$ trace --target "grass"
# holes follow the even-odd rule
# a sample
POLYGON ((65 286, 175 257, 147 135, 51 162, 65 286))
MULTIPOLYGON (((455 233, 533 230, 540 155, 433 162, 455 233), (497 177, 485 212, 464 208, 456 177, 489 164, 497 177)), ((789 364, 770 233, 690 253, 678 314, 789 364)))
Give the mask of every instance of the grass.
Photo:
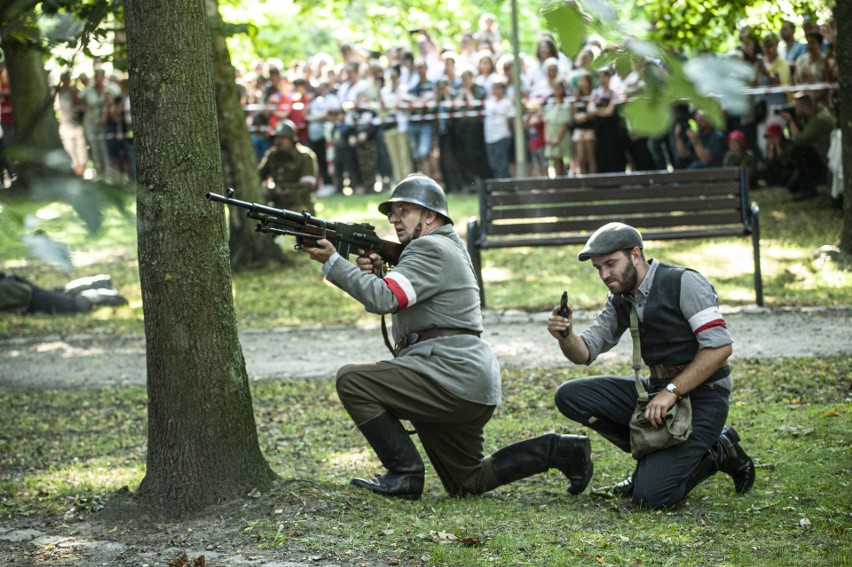
MULTIPOLYGON (((107 215, 102 230, 92 238, 85 231, 68 205, 52 205, 38 211, 45 232, 74 249, 74 271, 70 275, 42 262, 28 261, 17 224, 0 214, 0 267, 24 276, 45 287, 62 286, 69 278, 108 272, 131 304, 121 309, 102 309, 90 316, 5 316, 0 319, 0 338, 27 335, 60 334, 79 332, 142 333, 142 309, 135 244, 136 230, 134 219, 114 212, 107 215)), ((761 207, 763 280, 767 307, 852 305, 852 271, 844 271, 825 259, 813 257, 818 247, 836 242, 842 226, 842 213, 821 200, 792 204, 785 189, 771 188, 754 192, 753 198, 761 207)), ((369 320, 362 307, 336 288, 323 283, 319 267, 302 254, 291 251, 292 265, 234 274, 233 287, 239 324, 244 328, 269 328, 296 325, 354 324, 369 320)), ((598 309, 605 293, 592 267, 575 259, 580 247, 522 248, 485 251, 483 267, 489 309, 543 311, 555 304, 563 289, 569 289, 572 303, 581 308, 598 309)), ((750 238, 648 242, 648 256, 693 267, 708 276, 717 288, 722 305, 754 304, 752 250, 750 238)), ((375 209, 386 194, 347 197, 333 196, 320 200, 316 215, 335 220, 373 223, 384 238, 394 238, 385 219, 375 209)), ((458 232, 466 233, 467 219, 478 214, 475 195, 450 195, 448 201, 458 232)), ((292 240, 281 239, 282 247, 292 247, 292 240)))
MULTIPOLYGON (((596 471, 590 490, 576 498, 566 494, 566 480, 554 471, 507 486, 485 496, 459 499, 446 496, 428 464, 425 498, 416 503, 389 501, 347 486, 351 477, 379 472, 380 466, 337 401, 331 381, 255 382, 252 387, 261 448, 281 481, 245 514, 239 527, 261 547, 314 550, 318 556, 328 549, 407 564, 472 565, 847 565, 851 562, 852 494, 849 440, 852 436, 849 393, 852 379, 847 359, 835 357, 823 360, 743 361, 737 364, 737 389, 729 420, 758 464, 757 481, 751 494, 737 497, 730 479, 720 473, 699 486, 682 505, 668 512, 635 511, 626 501, 608 498, 602 489, 632 469, 632 459, 595 435, 592 442, 596 471)), ((0 392, 0 431, 0 517, 45 515, 69 510, 95 512, 122 486, 136 487, 144 474, 146 399, 141 387, 73 392, 0 392)), ((601 369, 571 369, 504 373, 504 402, 486 429, 486 450, 551 430, 581 432, 552 408, 552 392, 560 382, 601 369)), ((626 365, 608 369, 628 373, 626 365)))
MULTIPOLYGON (((668 512, 635 511, 624 501, 608 498, 602 489, 632 469, 633 461, 597 436, 593 438, 596 472, 590 490, 577 498, 569 497, 558 473, 543 474, 476 498, 447 498, 432 470, 428 473, 425 499, 415 503, 388 501, 347 487, 350 477, 379 471, 380 466, 339 404, 330 381, 253 382, 253 398, 262 450, 282 481, 247 511, 240 528, 261 547, 278 548, 297 546, 322 554, 332 544, 340 555, 365 556, 400 564, 480 565, 850 565, 852 517, 850 394, 852 383, 847 358, 738 361, 730 419, 759 465, 754 493, 738 498, 728 478, 718 474, 697 488, 682 506, 668 512)), ((0 391, 0 518, 42 518, 69 511, 94 513, 121 487, 136 488, 144 475, 146 431, 146 392, 140 387, 78 391, 0 391)), ((97 236, 86 235, 67 206, 53 205, 28 211, 41 217, 45 231, 75 249, 75 272, 68 274, 26 258, 16 221, 0 213, 0 266, 48 287, 62 286, 69 278, 108 272, 131 305, 80 316, 1 316, 0 338, 88 333, 142 333, 142 306, 138 281, 134 220, 111 212, 97 236)), ((814 249, 836 241, 842 221, 840 212, 819 201, 793 205, 783 189, 763 189, 752 196, 761 206, 764 283, 768 307, 852 305, 852 274, 813 256, 814 249)), ((319 267, 294 251, 292 266, 234 274, 234 296, 240 327, 264 329, 287 325, 354 324, 368 320, 361 307, 334 287, 322 283, 319 267)), ((487 251, 483 258, 490 309, 548 310, 565 288, 579 307, 598 309, 604 290, 590 267, 575 260, 578 249, 569 247, 487 251)), ((602 371, 595 368, 504 372, 504 402, 486 429, 487 450, 550 430, 582 432, 553 409, 552 391, 564 380, 602 371)), ((723 305, 753 304, 750 240, 741 238, 649 244, 649 256, 697 267, 715 283, 723 305)), ((329 219, 373 222, 387 239, 392 235, 375 209, 382 195, 323 198, 316 214, 329 219)), ((460 233, 477 210, 473 195, 450 195, 450 208, 460 233)), ((628 373, 626 366, 605 370, 628 373)))

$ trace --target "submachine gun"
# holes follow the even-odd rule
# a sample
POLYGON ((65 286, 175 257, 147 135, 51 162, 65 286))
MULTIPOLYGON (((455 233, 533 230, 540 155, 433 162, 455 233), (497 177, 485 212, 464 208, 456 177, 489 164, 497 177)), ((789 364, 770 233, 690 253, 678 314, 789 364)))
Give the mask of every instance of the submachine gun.
POLYGON ((278 235, 294 236, 296 240, 295 248, 316 247, 316 242, 321 239, 326 239, 333 243, 338 252, 346 258, 362 249, 365 255, 371 252, 378 253, 386 265, 395 266, 398 262, 403 249, 401 244, 383 240, 375 233, 375 227, 367 223, 332 222, 312 215, 305 211, 300 213, 286 209, 280 209, 233 198, 234 190, 229 188, 224 195, 208 192, 205 196, 208 200, 220 202, 247 210, 247 217, 257 221, 256 231, 278 235))

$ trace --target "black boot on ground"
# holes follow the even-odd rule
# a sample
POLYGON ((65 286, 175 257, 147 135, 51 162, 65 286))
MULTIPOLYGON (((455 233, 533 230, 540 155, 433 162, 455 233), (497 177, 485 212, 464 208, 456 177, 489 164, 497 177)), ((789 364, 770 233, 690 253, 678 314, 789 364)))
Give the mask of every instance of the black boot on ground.
POLYGON ((352 478, 351 484, 385 496, 417 500, 423 493, 425 470, 424 464, 414 444, 398 419, 386 411, 358 426, 388 472, 373 479, 352 478))
POLYGON ((718 471, 724 472, 733 478, 736 492, 742 494, 749 491, 753 486, 755 479, 755 469, 753 460, 745 453, 739 445, 739 436, 733 428, 726 425, 723 429, 717 441, 708 451, 695 470, 686 480, 687 494, 701 482, 718 471))
POLYGON ((568 492, 574 495, 582 493, 588 485, 593 475, 593 464, 591 460, 591 445, 588 436, 560 435, 551 433, 510 445, 499 450, 490 456, 491 464, 497 478, 499 486, 556 468, 566 476, 570 483, 568 492))
POLYGON ((726 425, 723 429, 717 442, 711 450, 715 455, 718 469, 732 477, 735 486, 735 490, 739 495, 748 492, 754 484, 756 475, 754 462, 745 452, 739 444, 740 439, 736 431, 731 427, 726 425))

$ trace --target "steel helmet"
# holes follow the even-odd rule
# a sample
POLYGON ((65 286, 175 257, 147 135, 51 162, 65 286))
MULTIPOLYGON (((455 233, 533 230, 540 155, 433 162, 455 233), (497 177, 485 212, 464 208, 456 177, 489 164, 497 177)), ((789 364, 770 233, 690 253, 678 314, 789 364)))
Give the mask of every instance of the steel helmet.
POLYGON ((446 219, 449 224, 454 224, 448 213, 446 196, 440 185, 431 178, 419 173, 415 173, 407 176, 395 187, 389 199, 379 205, 379 211, 386 216, 391 213, 392 204, 396 202, 404 202, 416 204, 436 212, 446 219))
POLYGON ((272 132, 272 137, 276 137, 281 136, 291 138, 294 142, 298 139, 295 125, 290 119, 285 119, 277 123, 272 132))

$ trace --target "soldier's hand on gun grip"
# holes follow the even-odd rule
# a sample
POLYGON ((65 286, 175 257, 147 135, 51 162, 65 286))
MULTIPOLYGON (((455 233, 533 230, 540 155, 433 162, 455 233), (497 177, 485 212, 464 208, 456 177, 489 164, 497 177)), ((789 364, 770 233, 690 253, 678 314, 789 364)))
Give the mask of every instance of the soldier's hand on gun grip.
POLYGON ((356 259, 356 264, 362 272, 378 275, 381 273, 383 267, 381 258, 377 253, 373 252, 367 253, 363 250, 358 250, 359 255, 356 259))

